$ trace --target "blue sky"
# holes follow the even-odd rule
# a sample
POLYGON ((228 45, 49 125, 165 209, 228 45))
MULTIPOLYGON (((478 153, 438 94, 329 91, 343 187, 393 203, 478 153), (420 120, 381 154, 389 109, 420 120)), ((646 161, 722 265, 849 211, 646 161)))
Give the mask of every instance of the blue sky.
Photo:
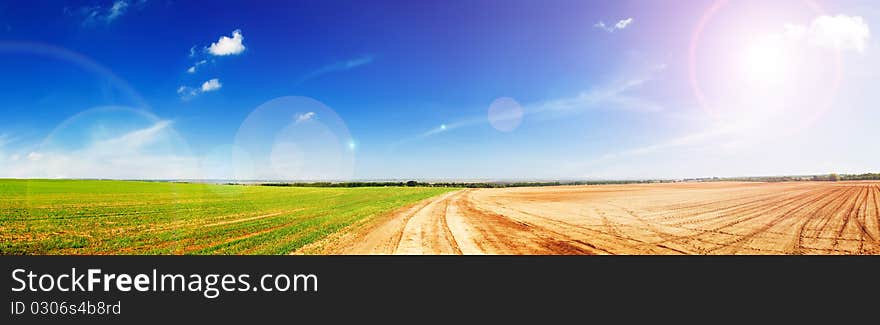
POLYGON ((880 170, 880 151, 867 149, 876 146, 877 96, 870 85, 878 83, 877 45, 871 29, 880 12, 872 1, 691 1, 671 4, 664 1, 345 1, 209 2, 116 0, 71 2, 11 1, 0 3, 0 115, 0 177, 348 179, 446 178, 461 179, 653 178, 867 172, 880 170))

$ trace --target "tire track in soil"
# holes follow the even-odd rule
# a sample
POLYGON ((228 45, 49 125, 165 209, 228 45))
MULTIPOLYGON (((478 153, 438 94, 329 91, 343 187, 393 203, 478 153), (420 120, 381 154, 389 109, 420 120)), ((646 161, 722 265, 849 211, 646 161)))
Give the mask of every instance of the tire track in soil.
POLYGON ((871 203, 871 196, 873 192, 873 187, 867 186, 864 191, 865 193, 858 211, 855 219, 858 229, 860 232, 860 240, 857 252, 860 254, 865 254, 866 250, 865 246, 867 241, 870 245, 874 245, 876 241, 874 237, 868 232, 866 225, 868 214, 868 209, 871 203))
POLYGON ((875 215, 874 221, 875 225, 875 228, 878 235, 878 239, 880 239, 880 199, 878 199, 878 193, 880 193, 880 186, 875 186, 873 191, 874 205, 873 204, 875 215))
POLYGON ((449 200, 444 200, 444 207, 442 216, 440 218, 441 223, 441 227, 443 231, 444 236, 447 242, 450 243, 454 253, 458 255, 463 254, 455 238, 452 233, 451 229, 449 228, 447 219, 449 207, 449 200))
MULTIPOLYGON (((805 247, 804 246, 805 239, 810 238, 806 234, 810 225, 819 215, 819 213, 823 211, 832 203, 843 197, 848 193, 848 189, 839 190, 843 193, 836 196, 828 202, 814 210, 816 213, 809 214, 807 218, 799 225, 797 229, 793 246, 791 250, 793 254, 804 254, 805 247)), ((836 206, 838 208, 844 204, 847 201, 845 200, 836 206)))
MULTIPOLYGON (((813 205, 822 203, 824 199, 830 198, 827 202, 823 204, 818 208, 812 209, 815 211, 819 211, 834 202, 841 198, 846 199, 847 189, 831 188, 832 189, 827 189, 823 192, 816 195, 810 196, 809 200, 785 212, 777 218, 772 220, 757 230, 750 233, 744 236, 745 238, 740 237, 736 244, 732 246, 735 252, 744 245, 751 239, 762 233, 769 233, 769 229, 778 224, 786 219, 790 219, 799 216, 801 211, 803 211, 813 205)), ((783 251, 790 252, 796 252, 790 248, 783 251)), ((791 226, 793 227, 800 221, 796 220, 796 222, 791 226)), ((838 207, 842 205, 842 202, 838 207)))
POLYGON ((452 197, 464 194, 466 191, 458 191, 444 195, 437 199, 435 199, 417 211, 405 221, 393 250, 391 254, 403 254, 407 255, 418 254, 448 254, 453 253, 457 250, 457 245, 452 237, 445 234, 449 231, 445 224, 445 214, 448 207, 448 200, 452 197), (452 238, 452 242, 448 241, 452 238))
POLYGON ((800 254, 807 250, 824 254, 843 253, 876 253, 877 238, 880 233, 880 186, 873 184, 859 186, 823 183, 810 183, 803 186, 768 186, 760 190, 768 192, 715 202, 714 197, 724 198, 725 191, 714 191, 719 187, 708 187, 709 191, 696 190, 686 193, 688 199, 704 200, 690 205, 694 207, 705 207, 707 211, 683 211, 674 209, 665 213, 656 209, 676 197, 660 190, 626 202, 614 202, 628 198, 622 194, 595 196, 589 193, 596 187, 584 187, 583 197, 570 194, 578 189, 531 188, 527 189, 466 189, 429 199, 391 217, 372 227, 364 227, 367 233, 356 237, 360 249, 343 248, 339 253, 418 254, 468 254, 477 253, 500 254, 708 254, 723 252, 729 254, 746 251, 774 254, 800 254), (812 240, 825 242, 815 247, 807 247, 812 240), (644 217, 637 209, 645 209, 652 217, 644 217), (715 208, 715 204, 726 205, 715 208))
MULTIPOLYGON (((782 192, 777 194, 765 194, 756 195, 753 197, 762 197, 760 200, 748 201, 744 204, 736 204, 728 206, 722 206, 717 208, 706 210, 700 210, 682 215, 678 211, 674 211, 674 215, 669 215, 671 211, 662 211, 657 213, 661 216, 657 218, 647 217, 644 218, 652 222, 658 221, 677 220, 688 218, 696 217, 707 214, 718 213, 732 214, 736 212, 744 210, 751 211, 760 209, 763 207, 772 205, 777 202, 779 197, 798 196, 806 193, 793 193, 782 192), (726 211, 732 209, 732 211, 726 211)), ((703 205, 709 205, 718 204, 714 200, 703 205)), ((728 202, 732 200, 723 200, 718 202, 728 202)), ((724 214, 714 218, 723 218, 724 214)), ((811 190, 805 190, 809 192, 811 190)))
MULTIPOLYGON (((763 233, 767 233, 779 235, 785 235, 785 232, 771 232, 769 227, 762 226, 757 233, 738 234, 731 232, 724 232, 720 230, 739 225, 754 220, 758 220, 769 215, 773 212, 784 209, 789 209, 782 212, 782 217, 797 211, 808 205, 815 203, 839 191, 833 189, 820 189, 803 193, 781 202, 772 202, 754 209, 749 209, 747 214, 740 215, 728 216, 727 219, 735 219, 715 227, 709 231, 720 233, 731 234, 737 238, 727 244, 715 243, 715 247, 709 250, 710 252, 725 248, 736 248, 735 244, 741 242, 743 238, 748 239, 763 233)), ((773 223, 772 219, 768 224, 773 223)))
POLYGON ((464 254, 458 239, 465 239, 462 243, 467 249, 467 253, 512 254, 594 254, 593 250, 587 245, 566 241, 557 234, 548 233, 542 228, 516 222, 502 215, 479 210, 475 208, 469 198, 469 193, 474 190, 461 190, 428 200, 373 227, 361 236, 352 236, 349 243, 329 243, 343 247, 334 252, 346 254, 464 254), (357 241, 354 245, 350 241, 357 241))
MULTIPOLYGON (((742 236, 731 233, 721 231, 722 229, 736 225, 740 223, 755 219, 762 216, 761 212, 764 213, 781 209, 786 206, 776 203, 772 203, 764 205, 757 208, 746 210, 750 212, 758 212, 753 215, 748 213, 745 218, 738 216, 732 221, 723 224, 723 225, 708 229, 700 229, 678 226, 677 228, 689 231, 696 231, 696 234, 686 235, 678 235, 666 233, 663 241, 652 243, 653 244, 658 244, 667 242, 671 242, 693 240, 717 247, 704 249, 696 248, 696 252, 700 254, 706 254, 718 249, 719 243, 710 241, 702 240, 699 236, 713 233, 717 233, 734 236, 742 236), (771 206, 773 207, 769 210, 762 210, 761 207, 765 208, 771 206)), ((802 193, 784 202, 791 203, 806 200, 808 200, 814 196, 809 193, 802 193)), ((647 223, 650 222, 644 220, 633 211, 624 208, 629 214, 647 223)), ((731 217, 724 215, 710 218, 706 220, 730 219, 731 217)), ((658 231, 654 231, 659 234, 664 232, 658 231)))
MULTIPOLYGON (((822 224, 818 228, 814 230, 812 237, 817 238, 821 238, 822 234, 826 229, 831 221, 835 219, 839 213, 840 209, 848 204, 849 201, 858 198, 850 192, 857 191, 850 187, 851 188, 847 188, 846 196, 845 200, 838 205, 828 213, 822 214, 822 218, 817 221, 822 224)), ((854 203, 846 211, 846 213, 841 215, 843 216, 841 221, 845 221, 848 217, 854 207, 854 203)), ((839 239, 835 237, 832 240, 832 245, 830 249, 834 250, 836 245, 834 245, 834 242, 839 239)))
MULTIPOLYGON (((738 251, 745 243, 747 241, 768 230, 777 224, 791 216, 796 212, 803 210, 806 207, 815 203, 819 202, 827 196, 824 195, 819 195, 784 212, 780 216, 773 219, 756 230, 754 230, 745 235, 742 235, 735 239, 724 243, 720 243, 717 247, 708 250, 707 253, 715 252, 722 249, 729 248, 733 249, 732 252, 738 251)), ((761 214, 757 214, 757 215, 747 219, 752 220, 764 216, 761 214)), ((735 221, 731 225, 740 223, 744 221, 735 221)), ((784 206, 783 204, 780 208, 784 206)))
MULTIPOLYGON (((664 244, 665 243, 688 239, 693 239, 697 241, 703 241, 700 239, 694 237, 697 235, 678 235, 665 232, 657 229, 656 224, 647 220, 634 211, 624 207, 611 203, 606 203, 626 212, 626 214, 634 218, 645 226, 644 230, 647 230, 664 239, 660 241, 645 242, 643 245, 648 246, 656 246, 672 250, 684 254, 691 254, 693 253, 670 247, 664 244)), ((710 242, 706 242, 704 243, 713 244, 710 242)))
MULTIPOLYGON (((863 201, 864 194, 868 194, 864 187, 859 187, 858 193, 853 198, 853 203, 843 216, 843 222, 837 229, 835 232, 836 235, 832 241, 832 246, 830 247, 834 250, 839 250, 840 240, 844 234, 847 228, 851 225, 853 220, 857 223, 858 215, 861 208, 859 203, 863 201)), ((864 238, 863 234, 860 238, 860 247, 863 247, 864 242, 864 238)))
MULTIPOLYGON (((709 224, 713 221, 723 221, 725 219, 729 219, 731 215, 736 216, 748 216, 756 212, 767 212, 769 208, 776 208, 814 196, 814 193, 824 191, 821 189, 802 193, 792 194, 788 193, 759 200, 744 205, 740 207, 730 207, 723 209, 703 213, 699 213, 689 216, 696 218, 704 214, 710 214, 724 210, 726 211, 718 215, 706 218, 693 220, 687 220, 671 224, 674 226, 680 226, 701 223, 705 223, 709 224), (780 201, 779 197, 788 197, 780 201)), ((677 217, 671 217, 674 219, 680 219, 677 217)))

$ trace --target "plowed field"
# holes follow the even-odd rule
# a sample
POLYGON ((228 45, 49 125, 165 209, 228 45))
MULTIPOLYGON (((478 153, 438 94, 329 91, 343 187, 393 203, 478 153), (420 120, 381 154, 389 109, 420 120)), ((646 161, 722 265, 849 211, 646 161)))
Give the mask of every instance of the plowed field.
POLYGON ((810 182, 758 183, 713 182, 656 184, 584 186, 460 190, 422 201, 355 229, 340 232, 324 240, 299 249, 294 253, 345 254, 880 254, 880 182, 810 182))

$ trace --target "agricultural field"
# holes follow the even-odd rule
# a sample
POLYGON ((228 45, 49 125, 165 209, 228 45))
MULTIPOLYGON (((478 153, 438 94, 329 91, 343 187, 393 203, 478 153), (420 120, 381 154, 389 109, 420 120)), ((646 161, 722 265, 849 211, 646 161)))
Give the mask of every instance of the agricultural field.
POLYGON ((815 182, 721 182, 460 189, 440 187, 377 187, 339 188, 220 185, 153 182, 59 180, 0 180, 0 253, 9 254, 666 254, 880 254, 880 181, 815 182))
POLYGON ((440 195, 377 220, 374 224, 355 233, 338 233, 299 249, 297 253, 316 254, 665 254, 880 254, 880 182, 856 181, 852 182, 724 182, 534 187, 494 189, 468 189, 440 195))
POLYGON ((406 187, 328 188, 307 188, 122 181, 76 180, 0 180, 0 254, 285 254, 344 229, 356 229, 359 225, 397 209, 452 190, 447 188, 406 187))

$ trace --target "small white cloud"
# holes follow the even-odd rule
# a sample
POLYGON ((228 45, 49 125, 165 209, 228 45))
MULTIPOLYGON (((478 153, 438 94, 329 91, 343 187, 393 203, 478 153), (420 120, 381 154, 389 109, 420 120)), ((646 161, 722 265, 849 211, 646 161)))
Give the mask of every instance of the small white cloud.
POLYGON ((191 47, 189 51, 189 57, 194 57, 196 53, 196 47, 195 45, 191 47))
MULTIPOLYGON (((105 7, 98 5, 87 6, 72 10, 68 8, 64 8, 66 13, 83 17, 83 25, 92 25, 99 23, 109 24, 126 14, 130 6, 129 0, 116 0, 109 7, 105 7)), ((145 1, 141 1, 136 8, 141 9, 145 3, 145 1)))
POLYGON ((219 90, 222 86, 222 84, 218 78, 214 78, 204 82, 199 88, 195 88, 183 85, 179 86, 177 90, 177 93, 183 101, 189 100, 195 97, 201 93, 204 93, 219 90))
POLYGON ((310 79, 318 77, 325 74, 337 71, 343 71, 352 69, 372 63, 375 58, 371 55, 364 55, 362 56, 343 61, 336 62, 322 67, 309 73, 301 78, 298 83, 302 83, 310 79))
POLYGON ((215 78, 204 82, 201 86, 201 88, 200 88, 202 92, 208 92, 217 90, 221 88, 222 84, 220 83, 219 79, 215 78))
MULTIPOLYGON (((657 112, 665 109, 662 105, 640 97, 637 91, 647 83, 653 80, 668 67, 664 62, 644 67, 645 71, 636 75, 628 76, 605 85, 598 85, 573 96, 551 99, 522 106, 522 115, 516 118, 523 118, 527 115, 545 119, 560 118, 594 109, 614 109, 644 112, 657 112)), ((397 145, 447 132, 456 129, 478 125, 484 125, 487 121, 486 115, 481 115, 444 124, 424 132, 417 136, 399 141, 393 145, 397 145)), ((514 118, 514 115, 503 114, 497 117, 504 120, 514 118)))
POLYGON ((114 2, 109 10, 106 18, 108 22, 114 20, 124 14, 129 5, 126 1, 122 0, 117 0, 119 1, 114 2))
POLYGON ((858 16, 835 15, 837 16, 822 15, 812 20, 809 26, 797 24, 785 24, 785 36, 790 39, 797 41, 805 41, 810 44, 819 47, 843 50, 852 50, 863 53, 866 49, 870 39, 870 31, 869 27, 862 17, 858 16))
POLYGON ((633 21, 633 18, 627 18, 619 21, 615 24, 615 28, 619 30, 627 28, 633 21))
POLYGON ((203 60, 196 62, 194 65, 187 69, 187 73, 194 74, 196 71, 199 66, 204 64, 208 62, 206 60, 203 60))
POLYGON ((240 29, 232 32, 232 37, 221 36, 217 42, 211 44, 207 49, 210 54, 217 56, 236 55, 241 53, 247 48, 242 44, 243 40, 243 36, 240 29))
POLYGON ((312 120, 315 116, 316 114, 313 112, 306 112, 308 113, 299 114, 296 119, 296 124, 298 124, 312 120))
POLYGON ((10 156, 10 160, 14 161, 18 161, 20 159, 20 155, 18 154, 13 154, 10 156))
POLYGON ((27 159, 31 161, 37 161, 41 160, 44 156, 44 155, 38 152, 31 152, 27 155, 27 159))
POLYGON ((632 17, 620 20, 613 25, 607 25, 602 21, 597 22, 599 23, 594 24, 594 27, 601 29, 607 32, 611 33, 617 30, 622 30, 626 28, 634 22, 632 17))
POLYGON ((177 90, 177 94, 179 95, 182 100, 188 100, 198 95, 198 89, 195 89, 190 87, 184 86, 180 86, 177 90))

